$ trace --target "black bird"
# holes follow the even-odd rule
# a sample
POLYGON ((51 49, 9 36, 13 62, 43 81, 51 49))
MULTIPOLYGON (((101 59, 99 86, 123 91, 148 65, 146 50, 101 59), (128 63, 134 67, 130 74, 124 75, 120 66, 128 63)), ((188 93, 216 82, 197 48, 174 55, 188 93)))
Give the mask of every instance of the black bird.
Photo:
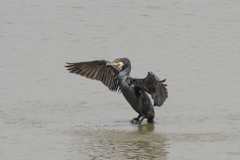
POLYGON ((166 88, 167 84, 163 84, 166 79, 161 81, 156 75, 149 71, 146 78, 140 79, 134 78, 130 76, 131 66, 130 61, 126 58, 115 59, 112 63, 106 60, 99 60, 83 62, 71 63, 67 63, 68 65, 66 66, 71 73, 80 74, 78 75, 84 76, 93 80, 99 80, 112 91, 117 91, 122 92, 125 98, 135 111, 140 115, 129 122, 136 124, 140 124, 144 118, 148 118, 147 122, 152 123, 154 122, 155 112, 151 101, 147 93, 150 94, 154 102, 154 106, 162 106, 164 102, 168 97, 168 93, 166 88))

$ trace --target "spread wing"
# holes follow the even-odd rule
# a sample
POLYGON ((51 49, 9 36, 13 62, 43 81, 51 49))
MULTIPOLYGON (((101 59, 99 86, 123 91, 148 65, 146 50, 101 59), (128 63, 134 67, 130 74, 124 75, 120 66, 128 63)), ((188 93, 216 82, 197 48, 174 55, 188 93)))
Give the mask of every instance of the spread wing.
POLYGON ((118 81, 118 75, 120 71, 120 70, 118 67, 109 65, 106 66, 106 64, 110 61, 102 60, 98 60, 94 61, 83 62, 71 63, 67 63, 67 66, 66 66, 70 72, 70 73, 74 73, 91 79, 100 81, 112 91, 121 91, 119 90, 118 81))
POLYGON ((164 84, 163 83, 167 80, 165 79, 161 81, 154 73, 150 72, 148 72, 148 74, 146 78, 142 79, 131 79, 131 83, 133 84, 140 89, 147 92, 147 93, 151 94, 151 96, 154 102, 154 106, 161 106, 167 98, 168 96, 167 88, 165 87, 168 85, 164 84))

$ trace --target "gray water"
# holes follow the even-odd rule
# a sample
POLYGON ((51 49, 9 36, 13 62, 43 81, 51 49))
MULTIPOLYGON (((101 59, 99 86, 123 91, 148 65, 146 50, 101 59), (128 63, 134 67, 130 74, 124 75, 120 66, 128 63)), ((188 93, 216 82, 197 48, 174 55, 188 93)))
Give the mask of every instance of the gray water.
POLYGON ((112 1, 108 0, 96 1, 80 1, 74 0, 62 1, 1 0, 0 5, 0 69, 1 73, 0 84, 0 160, 56 159, 60 160, 91 159, 164 159, 173 160, 178 159, 231 160, 240 158, 240 59, 240 0, 211 0, 207 1, 197 0, 176 0, 150 1, 136 0, 112 1), (152 71, 161 79, 167 79, 169 97, 162 107, 155 107, 156 116, 154 124, 147 124, 146 120, 140 125, 132 125, 128 122, 137 115, 121 94, 110 92, 102 83, 84 78, 67 72, 64 67, 65 62, 74 62, 104 59, 111 61, 121 57, 127 57, 131 60, 132 66, 131 77, 144 78, 148 71, 152 71))

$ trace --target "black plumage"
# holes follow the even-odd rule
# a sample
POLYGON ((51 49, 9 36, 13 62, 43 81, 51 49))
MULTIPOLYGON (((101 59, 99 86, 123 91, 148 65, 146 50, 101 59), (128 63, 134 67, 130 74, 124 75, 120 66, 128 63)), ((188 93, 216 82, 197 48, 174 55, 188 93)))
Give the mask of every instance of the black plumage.
POLYGON ((71 73, 80 74, 78 75, 84 76, 91 79, 100 81, 112 91, 117 91, 122 92, 124 96, 129 103, 135 111, 140 115, 136 118, 130 121, 135 124, 138 124, 142 122, 144 118, 147 118, 149 123, 153 123, 153 118, 154 120, 155 114, 154 109, 151 101, 149 97, 146 93, 150 94, 154 102, 154 106, 162 106, 168 96, 168 93, 166 88, 167 84, 163 84, 166 79, 161 81, 156 75, 149 71, 146 78, 141 79, 133 78, 129 75, 131 70, 131 65, 130 61, 126 58, 119 58, 111 62, 104 60, 100 60, 84 62, 72 63, 67 63, 68 65, 66 66, 71 73))

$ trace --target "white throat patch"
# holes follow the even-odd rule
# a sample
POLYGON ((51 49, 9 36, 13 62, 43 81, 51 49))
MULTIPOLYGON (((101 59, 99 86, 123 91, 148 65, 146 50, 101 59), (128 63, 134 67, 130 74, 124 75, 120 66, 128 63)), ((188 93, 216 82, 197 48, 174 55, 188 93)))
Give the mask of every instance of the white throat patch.
POLYGON ((117 65, 117 67, 122 68, 123 64, 123 62, 118 62, 117 65))

